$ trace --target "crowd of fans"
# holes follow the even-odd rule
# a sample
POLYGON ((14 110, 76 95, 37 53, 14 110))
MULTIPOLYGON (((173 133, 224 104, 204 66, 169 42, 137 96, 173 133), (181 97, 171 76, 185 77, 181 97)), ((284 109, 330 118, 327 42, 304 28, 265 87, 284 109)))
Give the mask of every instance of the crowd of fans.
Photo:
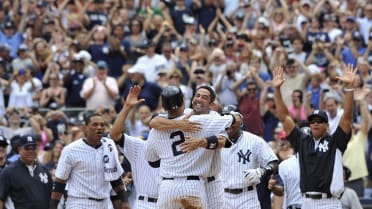
MULTIPOLYGON (((208 83, 217 91, 220 106, 235 105, 243 115, 245 129, 262 137, 272 144, 281 160, 287 157, 286 143, 280 140, 285 137, 276 116, 271 79, 274 66, 284 66, 286 81, 282 87, 282 94, 292 116, 298 125, 303 124, 312 109, 325 109, 330 119, 330 131, 334 130, 342 111, 342 91, 336 77, 340 75, 345 64, 357 66, 359 75, 354 87, 357 104, 354 116, 354 128, 358 129, 361 119, 361 108, 365 102, 372 111, 372 40, 372 2, 355 0, 321 0, 317 1, 303 0, 95 0, 5 0, 0 2, 0 133, 11 141, 23 134, 38 134, 41 141, 39 160, 53 168, 64 145, 84 135, 81 118, 85 111, 96 111, 104 114, 108 124, 112 123, 131 86, 138 84, 142 86, 140 97, 146 99, 143 105, 134 112, 125 127, 128 134, 146 139, 149 129, 146 122, 153 113, 161 111, 160 97, 161 89, 169 84, 178 85, 184 93, 188 107, 196 86, 208 83), (73 115, 67 113, 72 108, 81 108, 82 113, 73 115)), ((370 176, 366 182, 372 185, 372 143, 366 143, 366 163, 370 176)), ((372 137, 370 130, 363 139, 367 142, 372 137)), ((364 178, 368 174, 361 174, 357 178, 364 178)))

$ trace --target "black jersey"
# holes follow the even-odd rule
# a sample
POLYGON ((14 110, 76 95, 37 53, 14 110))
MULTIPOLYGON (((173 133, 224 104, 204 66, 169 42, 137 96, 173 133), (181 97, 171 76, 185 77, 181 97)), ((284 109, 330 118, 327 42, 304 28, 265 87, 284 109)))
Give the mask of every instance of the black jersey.
POLYGON ((3 202, 9 195, 14 203, 15 208, 20 209, 49 209, 49 201, 51 196, 52 184, 52 180, 50 175, 47 170, 40 165, 39 164, 35 164, 33 175, 34 176, 30 175, 29 169, 26 166, 22 161, 19 160, 12 163, 5 168, 0 175, 0 198, 3 202))
MULTIPOLYGON (((332 180, 337 182, 334 184, 343 189, 343 179, 341 174, 341 179, 338 174, 337 178, 333 178, 335 172, 338 173, 341 168, 340 172, 342 175, 342 154, 346 149, 348 141, 350 140, 351 134, 346 134, 339 126, 333 135, 327 135, 317 141, 310 135, 305 134, 296 127, 287 138, 291 143, 295 151, 298 151, 299 155, 300 169, 300 185, 302 193, 309 192, 319 192, 331 194, 334 194, 337 189, 331 189, 332 180)), ((338 195, 340 194, 337 190, 338 195)))

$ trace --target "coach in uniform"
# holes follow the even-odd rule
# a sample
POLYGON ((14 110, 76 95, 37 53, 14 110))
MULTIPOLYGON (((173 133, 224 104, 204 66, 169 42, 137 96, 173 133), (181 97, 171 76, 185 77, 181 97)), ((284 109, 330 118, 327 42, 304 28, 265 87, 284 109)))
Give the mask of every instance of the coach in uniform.
POLYGON ((56 179, 53 185, 53 191, 50 204, 50 209, 56 209, 60 199, 65 189, 66 183, 68 184, 68 188, 66 204, 66 209, 108 209, 110 202, 110 192, 112 187, 117 194, 112 200, 115 209, 121 208, 121 201, 126 201, 122 179, 121 181, 122 169, 120 163, 111 165, 107 167, 106 163, 113 162, 118 162, 118 156, 114 142, 110 139, 104 137, 105 123, 103 116, 98 113, 89 114, 85 119, 85 132, 86 138, 79 139, 66 146, 63 150, 55 173, 56 179), (108 180, 112 178, 116 178, 113 180, 108 180), (110 150, 105 152, 108 148, 110 150))
POLYGON ((13 200, 15 209, 48 209, 51 191, 52 189, 52 180, 50 174, 46 169, 36 162, 37 148, 37 143, 34 137, 30 135, 25 135, 21 137, 19 149, 20 159, 14 162, 5 168, 0 175, 0 209, 4 208, 4 202, 8 196, 13 200))
POLYGON ((280 88, 284 81, 283 76, 283 68, 277 67, 274 71, 274 75, 273 84, 275 91, 274 95, 277 108, 278 117, 283 124, 284 129, 288 135, 287 138, 290 142, 294 150, 298 151, 300 166, 300 186, 303 196, 302 205, 302 209, 329 209, 342 208, 340 199, 344 189, 342 158, 342 154, 346 148, 351 136, 351 127, 353 110, 354 96, 352 87, 356 72, 350 64, 344 68, 343 76, 337 78, 344 83, 344 112, 336 130, 331 136, 328 132, 329 125, 326 113, 322 111, 316 110, 308 117, 311 135, 308 135, 301 131, 295 124, 289 113, 288 109, 285 105, 280 92, 280 88))

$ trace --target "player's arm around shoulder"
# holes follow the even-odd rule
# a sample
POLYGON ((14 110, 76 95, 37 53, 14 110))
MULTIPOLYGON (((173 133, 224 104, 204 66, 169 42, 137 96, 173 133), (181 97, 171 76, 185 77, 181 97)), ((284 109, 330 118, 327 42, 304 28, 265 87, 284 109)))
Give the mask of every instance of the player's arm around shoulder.
POLYGON ((173 129, 178 129, 184 132, 190 132, 194 133, 201 130, 201 124, 197 122, 189 120, 189 118, 191 115, 186 117, 181 120, 171 120, 163 116, 157 116, 150 121, 149 125, 150 127, 158 130, 165 131, 173 129))

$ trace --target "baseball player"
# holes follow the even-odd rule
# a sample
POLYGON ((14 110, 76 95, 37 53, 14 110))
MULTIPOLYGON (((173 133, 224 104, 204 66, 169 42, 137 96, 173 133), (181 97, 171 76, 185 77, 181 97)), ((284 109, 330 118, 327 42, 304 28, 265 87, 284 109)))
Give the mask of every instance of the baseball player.
POLYGON ((224 184, 224 197, 227 208, 236 209, 241 209, 245 208, 254 209, 260 208, 260 203, 257 195, 256 186, 260 181, 261 176, 265 174, 269 175, 276 173, 278 165, 277 158, 270 147, 262 138, 241 129, 243 117, 239 112, 231 112, 235 119, 233 124, 228 130, 229 139, 233 142, 231 148, 223 148, 221 152, 222 158, 222 165, 221 174, 224 184), (242 177, 242 172, 244 172, 246 178, 242 177))
MULTIPOLYGON (((196 133, 184 132, 178 129, 174 129, 163 131, 152 129, 150 133, 148 143, 145 152, 146 159, 151 162, 161 159, 160 170, 160 176, 163 178, 160 184, 158 204, 159 208, 177 208, 181 207, 186 208, 211 208, 207 206, 205 187, 205 182, 215 180, 207 178, 210 169, 214 169, 212 165, 213 159, 208 151, 204 149, 199 149, 186 153, 181 150, 180 145, 186 140, 184 136, 191 136, 194 138, 204 138, 208 136, 213 136, 206 139, 206 147, 210 149, 216 149, 218 146, 218 137, 212 135, 223 132, 225 128, 230 126, 232 117, 214 117, 210 115, 192 115, 189 120, 202 124, 202 130, 196 133)), ((173 118, 174 121, 180 121, 184 116, 184 104, 182 92, 177 86, 167 86, 162 93, 162 100, 164 109, 168 112, 168 118, 173 118)), ((208 101, 210 97, 206 97, 208 101)))
MULTIPOLYGON (((208 205, 210 209, 220 209, 224 208, 223 193, 223 187, 221 178, 219 176, 221 162, 220 158, 220 148, 215 150, 206 150, 209 156, 212 161, 211 168, 208 172, 207 176, 208 180, 205 185, 207 194, 208 205)), ((210 110, 216 100, 216 92, 210 86, 204 85, 198 87, 192 101, 193 109, 184 110, 186 115, 191 113, 198 115, 208 114, 212 117, 220 118, 221 116, 216 112, 210 110)), ((150 122, 150 126, 156 129, 165 130, 174 129, 178 129, 185 131, 195 132, 200 130, 200 124, 186 119, 177 121, 175 122, 161 117, 157 117, 150 122)), ((181 144, 181 150, 184 152, 191 152, 199 147, 206 148, 207 146, 207 138, 199 139, 193 139, 186 136, 187 140, 181 144)), ((228 147, 232 144, 222 136, 218 143, 217 148, 228 147)), ((227 120, 231 120, 228 117, 227 120)))
POLYGON ((84 209, 108 209, 110 202, 110 192, 112 188, 117 194, 113 201, 114 207, 119 205, 117 201, 127 201, 124 192, 124 186, 121 177, 121 164, 114 164, 110 167, 106 167, 106 163, 113 162, 118 162, 118 156, 115 149, 109 146, 111 139, 103 137, 104 133, 105 125, 104 119, 102 115, 98 113, 93 113, 85 118, 85 133, 86 137, 75 141, 65 147, 62 152, 55 173, 56 179, 53 185, 53 190, 50 203, 50 209, 56 209, 60 199, 65 189, 67 182, 68 186, 68 190, 66 204, 66 209, 71 209, 75 208, 84 209), (110 153, 105 153, 105 149, 109 149, 113 153, 109 156, 110 153), (116 178, 113 180, 110 178, 116 178))
POLYGON ((273 85, 275 90, 274 94, 275 102, 277 106, 277 113, 278 117, 283 124, 283 128, 287 134, 287 138, 290 142, 294 150, 298 151, 300 167, 300 187, 303 195, 302 206, 303 209, 325 209, 342 208, 339 198, 344 190, 344 185, 342 173, 342 154, 345 150, 351 135, 351 127, 353 111, 354 95, 352 87, 356 72, 351 65, 349 65, 343 69, 343 76, 337 78, 342 81, 344 88, 344 112, 342 116, 337 129, 331 136, 328 132, 328 118, 326 113, 322 111, 316 110, 308 117, 311 135, 307 135, 298 128, 291 117, 281 95, 280 88, 284 81, 283 76, 283 68, 277 67, 272 74, 274 74, 273 85))
POLYGON ((133 180, 136 190, 137 195, 136 200, 134 204, 134 209, 155 209, 158 196, 159 178, 159 169, 151 167, 145 159, 143 154, 145 145, 148 141, 144 141, 139 138, 129 136, 123 133, 123 125, 131 109, 136 106, 144 100, 142 99, 138 100, 138 96, 141 90, 140 86, 135 86, 130 89, 124 105, 122 109, 118 115, 111 129, 110 134, 111 138, 119 143, 119 145, 123 148, 122 150, 124 154, 131 164, 131 168, 133 180))

